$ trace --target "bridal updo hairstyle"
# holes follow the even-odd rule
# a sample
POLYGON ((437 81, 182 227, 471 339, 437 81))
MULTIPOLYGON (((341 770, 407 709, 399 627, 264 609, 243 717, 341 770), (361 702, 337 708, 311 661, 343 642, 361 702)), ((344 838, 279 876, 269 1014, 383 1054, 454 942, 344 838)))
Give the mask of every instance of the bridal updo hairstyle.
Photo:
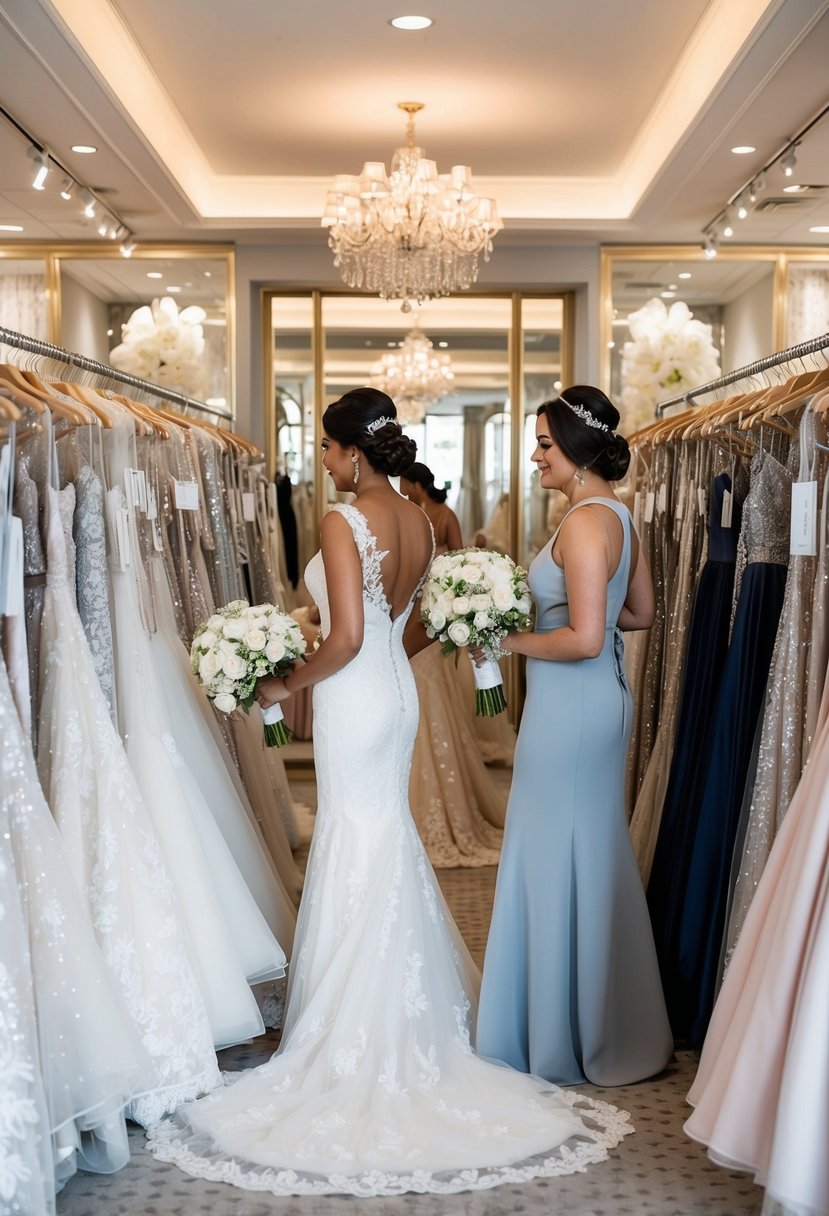
POLYGON ((538 415, 545 414, 552 437, 568 459, 581 468, 594 471, 608 482, 617 482, 625 476, 630 462, 630 450, 626 439, 615 432, 620 420, 620 413, 603 392, 592 386, 576 385, 563 390, 561 396, 544 403, 537 410, 538 415), (600 423, 606 424, 609 429, 604 430, 591 426, 568 406, 568 402, 585 410, 600 423))
POLYGON ((394 403, 388 395, 372 387, 361 387, 347 392, 337 401, 328 406, 323 415, 323 427, 326 434, 344 446, 354 445, 362 452, 374 470, 388 476, 398 476, 412 464, 417 452, 417 445, 412 439, 404 435, 398 422, 394 403), (383 417, 393 420, 370 433, 367 428, 372 423, 383 417))
POLYGON ((430 499, 436 503, 441 504, 445 503, 448 495, 448 490, 444 488, 437 488, 434 477, 430 469, 424 463, 416 462, 401 472, 400 476, 408 482, 422 487, 430 499))

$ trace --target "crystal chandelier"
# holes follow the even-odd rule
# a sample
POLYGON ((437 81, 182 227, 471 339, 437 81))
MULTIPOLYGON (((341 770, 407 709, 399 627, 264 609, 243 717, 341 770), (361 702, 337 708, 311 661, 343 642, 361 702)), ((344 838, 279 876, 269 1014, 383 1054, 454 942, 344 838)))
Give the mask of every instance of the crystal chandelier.
POLYGON ((399 421, 405 424, 416 424, 422 421, 427 408, 452 391, 454 377, 449 356, 435 352, 431 341, 415 326, 407 335, 397 350, 387 351, 371 369, 371 385, 390 395, 395 402, 399 421))
POLYGON ((346 285, 378 294, 385 299, 402 299, 402 312, 411 312, 410 297, 420 302, 468 288, 477 280, 479 257, 489 260, 493 236, 503 228, 494 200, 473 194, 470 167, 456 164, 449 174, 438 174, 435 161, 428 160, 414 142, 414 115, 424 107, 420 102, 400 102, 397 107, 407 113, 406 146, 396 148, 388 177, 383 162, 366 162, 359 176, 337 175, 327 197, 322 226, 329 229, 329 244, 346 285))

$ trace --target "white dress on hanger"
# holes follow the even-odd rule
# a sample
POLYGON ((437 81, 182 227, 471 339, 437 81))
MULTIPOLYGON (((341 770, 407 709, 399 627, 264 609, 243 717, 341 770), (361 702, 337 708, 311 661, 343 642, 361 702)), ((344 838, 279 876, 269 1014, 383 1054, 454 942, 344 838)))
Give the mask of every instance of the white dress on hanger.
POLYGON ((168 676, 164 651, 145 627, 138 588, 144 573, 132 518, 120 485, 128 460, 133 423, 129 414, 108 404, 114 428, 104 433, 111 485, 106 503, 110 545, 118 713, 127 753, 155 827, 189 938, 189 951, 207 1009, 216 1047, 225 1047, 263 1032, 263 1022, 249 984, 284 975, 285 956, 254 900, 203 795, 198 780, 183 756, 175 737, 182 726, 171 716, 163 686, 168 676))
POLYGON ((75 489, 71 484, 61 491, 46 486, 46 537, 48 569, 42 619, 38 767, 42 786, 65 843, 69 866, 83 896, 99 944, 147 1051, 149 1065, 136 1084, 138 1095, 129 1106, 130 1118, 147 1125, 183 1102, 221 1084, 206 1011, 186 947, 172 886, 147 810, 110 715, 110 707, 97 678, 93 658, 75 602, 72 530, 75 489))
MULTIPOLYGON (((359 509, 337 506, 351 525, 364 570, 364 639, 357 658, 313 689, 319 808, 299 919, 282 1044, 269 1062, 149 1130, 150 1151, 195 1175, 277 1195, 396 1195, 408 1191, 445 1194, 578 1171, 597 1161, 630 1130, 626 1114, 474 1055, 469 1042, 478 976, 442 898, 407 805, 408 774, 418 717, 417 691, 401 638, 412 604, 393 621, 381 580, 381 555, 359 509)), ((320 609, 324 635, 330 625, 323 561, 317 554, 305 574, 320 609)))

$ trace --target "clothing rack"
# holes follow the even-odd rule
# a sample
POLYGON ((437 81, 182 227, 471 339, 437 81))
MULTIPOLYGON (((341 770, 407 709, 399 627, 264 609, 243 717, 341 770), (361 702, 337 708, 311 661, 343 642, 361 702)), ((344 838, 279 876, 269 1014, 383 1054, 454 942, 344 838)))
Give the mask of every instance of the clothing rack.
POLYGON ((0 325, 0 345, 18 349, 74 367, 108 380, 119 382, 148 395, 174 403, 186 413, 188 409, 194 409, 231 423, 233 415, 175 390, 163 387, 85 356, 69 351, 45 341, 20 334, 0 325))
POLYGON ((797 344, 784 350, 760 359, 732 372, 728 373, 660 403, 656 407, 656 416, 661 417, 664 411, 672 406, 684 403, 694 405, 693 398, 707 394, 775 367, 810 354, 829 348, 829 332, 817 337, 797 344))

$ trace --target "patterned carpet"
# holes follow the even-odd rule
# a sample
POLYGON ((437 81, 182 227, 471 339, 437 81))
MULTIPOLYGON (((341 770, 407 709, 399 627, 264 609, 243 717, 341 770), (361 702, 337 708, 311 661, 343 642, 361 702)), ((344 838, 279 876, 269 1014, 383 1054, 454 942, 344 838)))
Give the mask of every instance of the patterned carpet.
MULTIPOLYGON (((608 1091, 585 1085, 584 1091, 630 1111, 636 1132, 625 1139, 610 1160, 582 1174, 450 1197, 410 1196, 391 1199, 359 1200, 342 1197, 295 1199, 265 1197, 188 1177, 175 1167, 155 1161, 145 1152, 141 1130, 131 1129, 132 1160, 124 1170, 111 1177, 83 1174, 71 1180, 58 1200, 58 1216, 355 1216, 356 1212, 380 1216, 554 1216, 758 1216, 763 1192, 744 1176, 724 1171, 710 1163, 701 1147, 684 1137, 681 1125, 689 1110, 683 1099, 695 1074, 696 1056, 681 1052, 668 1069, 655 1080, 608 1091)), ((442 889, 475 959, 482 961, 495 881, 494 869, 439 871, 442 889)), ((273 1034, 220 1054, 222 1068, 232 1070, 261 1063, 273 1051, 277 1037, 273 1034)), ((296 799, 313 807, 315 788, 308 772, 298 770, 292 785, 296 799)), ((509 773, 499 772, 498 780, 509 781, 509 773)))

